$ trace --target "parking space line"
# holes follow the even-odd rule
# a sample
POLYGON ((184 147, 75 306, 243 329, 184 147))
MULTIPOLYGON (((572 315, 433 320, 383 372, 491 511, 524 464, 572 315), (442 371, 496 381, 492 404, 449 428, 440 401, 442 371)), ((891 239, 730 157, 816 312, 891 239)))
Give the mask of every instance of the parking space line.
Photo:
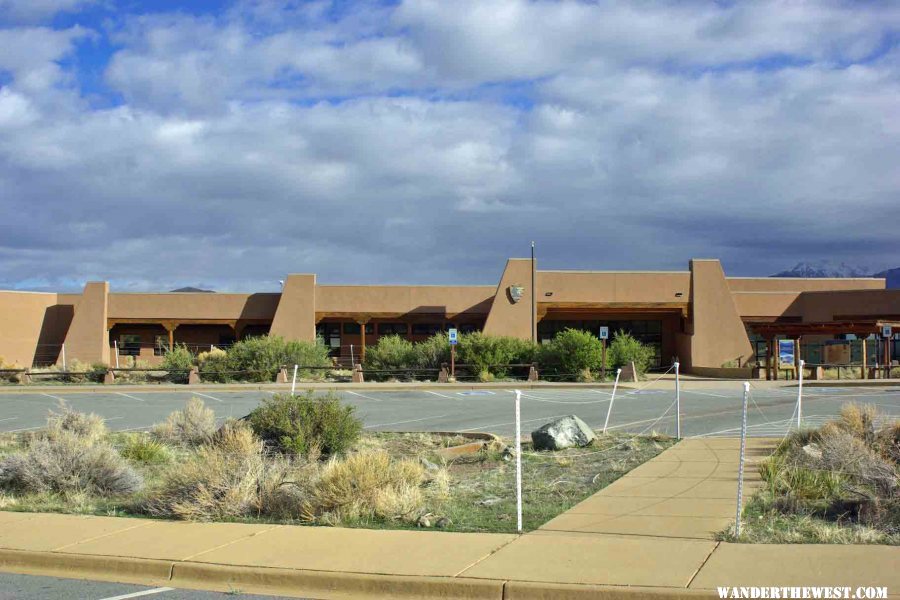
POLYGON ((427 390, 423 390, 427 393, 444 398, 449 399, 453 399, 455 400, 456 398, 435 392, 427 390))
POLYGON ((385 423, 365 426, 364 429, 369 429, 379 427, 383 427, 423 421, 436 419, 447 416, 445 413, 441 415, 427 417, 423 418, 400 421, 389 423, 385 423))
POLYGON ((19 418, 17 417, 8 417, 10 418, 6 418, 0 419, 0 422, 10 421, 12 420, 16 420, 19 418))
POLYGON ((41 393, 39 394, 61 402, 67 402, 64 398, 57 396, 45 393, 41 393))
POLYGON ((170 591, 174 591, 175 588, 167 587, 160 587, 158 588, 150 589, 127 594, 104 598, 100 600, 124 600, 162 593, 170 591))
MULTIPOLYGON (((495 424, 484 426, 457 430, 461 433, 481 430, 484 429, 509 425, 514 425, 515 421, 511 422, 495 424)), ((526 423, 530 422, 547 420, 548 421, 566 416, 567 415, 558 415, 554 416, 550 416, 520 421, 520 423, 526 423)))
POLYGON ((142 402, 144 402, 144 400, 135 396, 120 392, 114 392, 115 394, 128 398, 136 400, 142 402))
POLYGON ((349 390, 345 390, 345 393, 353 395, 367 399, 377 402, 382 402, 382 400, 380 399, 365 395, 354 392, 349 390))
POLYGON ((721 398, 736 399, 738 398, 735 396, 729 396, 720 394, 716 394, 707 392, 701 392, 696 390, 684 389, 683 392, 686 393, 702 395, 721 398))
POLYGON ((220 399, 216 397, 198 392, 185 392, 183 393, 187 393, 211 399, 220 403, 224 402, 220 399))

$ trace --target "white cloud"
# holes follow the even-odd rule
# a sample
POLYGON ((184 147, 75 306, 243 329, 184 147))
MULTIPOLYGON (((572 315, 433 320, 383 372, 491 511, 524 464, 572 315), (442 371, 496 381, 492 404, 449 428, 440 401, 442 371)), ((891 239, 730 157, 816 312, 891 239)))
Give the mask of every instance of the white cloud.
POLYGON ((0 29, 21 50, 0 55, 0 67, 13 78, 0 94, 0 288, 39 274, 49 287, 103 277, 130 288, 201 284, 221 288, 271 287, 286 271, 317 271, 323 281, 492 282, 508 256, 527 254, 529 240, 537 240, 543 266, 577 268, 683 268, 691 256, 720 255, 742 274, 773 272, 804 258, 831 257, 855 262, 900 261, 895 240, 900 173, 893 164, 900 151, 900 57, 896 49, 870 60, 897 22, 895 5, 826 2, 736 4, 718 8, 702 3, 446 2, 410 0, 395 8, 358 4, 335 17, 329 4, 244 3, 214 18, 176 14, 125 18, 112 37, 118 49, 106 71, 106 82, 126 98, 122 106, 96 108, 74 93, 56 94, 74 77, 61 63, 84 30, 0 29), (777 68, 757 61, 781 55, 777 68))
POLYGON ((19 23, 31 23, 44 20, 62 12, 73 12, 96 2, 96 0, 0 0, 0 23, 6 22, 19 23))

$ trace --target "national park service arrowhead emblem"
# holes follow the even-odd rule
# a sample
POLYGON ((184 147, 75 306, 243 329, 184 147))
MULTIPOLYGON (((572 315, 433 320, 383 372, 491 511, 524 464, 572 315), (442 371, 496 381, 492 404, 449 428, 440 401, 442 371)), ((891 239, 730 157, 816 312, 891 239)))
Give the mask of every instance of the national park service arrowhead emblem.
POLYGON ((510 300, 514 303, 518 303, 523 296, 524 292, 524 286, 518 284, 514 284, 509 286, 507 290, 510 300))

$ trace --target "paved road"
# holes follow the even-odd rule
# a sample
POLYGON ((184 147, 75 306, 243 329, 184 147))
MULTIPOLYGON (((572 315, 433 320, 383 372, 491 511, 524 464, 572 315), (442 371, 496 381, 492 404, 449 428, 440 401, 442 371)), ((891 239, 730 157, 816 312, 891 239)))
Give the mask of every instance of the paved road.
MULTIPOLYGON (((60 386, 49 391, 0 391, 0 431, 25 431, 42 427, 49 412, 65 404, 74 410, 101 414, 113 430, 145 429, 162 420, 193 396, 201 398, 221 419, 244 416, 273 392, 254 390, 155 391, 151 390, 86 392, 60 386)), ((367 429, 389 431, 483 431, 506 435, 513 434, 514 412, 514 389, 460 390, 437 388, 431 390, 387 391, 340 391, 343 400, 356 407, 367 429)), ((681 391, 682 428, 684 436, 732 436, 739 433, 741 419, 742 383, 718 382, 691 389, 687 383, 681 391)), ((602 428, 612 396, 609 389, 580 388, 524 390, 522 398, 522 428, 526 433, 554 417, 575 413, 595 428, 602 428)), ((654 431, 675 433, 674 385, 667 381, 643 389, 620 389, 615 399, 609 425, 613 429, 634 432, 654 431)), ((872 403, 885 415, 900 419, 900 387, 808 388, 804 390, 803 411, 804 423, 816 426, 836 415, 843 404, 850 401, 872 403)), ((749 434, 755 436, 781 436, 796 417, 797 388, 760 385, 751 388, 749 434)))
POLYGON ((227 593, 209 592, 125 584, 0 573, 0 600, 124 600, 134 598, 141 598, 145 600, 224 600, 232 598, 243 600, 274 600, 275 596, 246 595, 237 590, 227 593))

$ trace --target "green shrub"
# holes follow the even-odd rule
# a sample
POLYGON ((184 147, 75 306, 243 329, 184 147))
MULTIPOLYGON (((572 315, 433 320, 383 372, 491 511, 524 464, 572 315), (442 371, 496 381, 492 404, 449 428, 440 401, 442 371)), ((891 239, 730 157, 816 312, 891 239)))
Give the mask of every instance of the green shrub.
POLYGON ((70 433, 78 437, 84 438, 92 442, 100 441, 107 433, 104 419, 100 416, 93 413, 87 414, 66 410, 60 414, 52 413, 47 421, 47 437, 53 438, 65 433, 70 433))
MULTIPOLYGON (((230 376, 236 379, 264 382, 271 382, 281 367, 294 365, 309 366, 329 366, 331 361, 328 355, 328 348, 320 342, 289 341, 277 336, 258 336, 242 340, 234 344, 227 352, 227 370, 238 372, 230 376)), ((300 374, 304 377, 322 377, 323 370, 302 370, 300 374)))
POLYGON ((607 359, 610 366, 614 369, 620 368, 625 366, 634 361, 638 373, 645 373, 653 357, 654 352, 652 347, 645 345, 629 334, 621 330, 615 334, 609 347, 607 359))
POLYGON ((415 367, 425 369, 440 369, 443 364, 450 362, 450 347, 448 337, 446 333, 436 333, 436 334, 414 345, 415 357, 415 367))
POLYGON ((362 430, 362 423, 355 415, 355 407, 342 405, 338 396, 332 392, 318 397, 309 391, 301 395, 277 394, 267 399, 249 414, 249 421, 254 433, 269 445, 281 452, 305 456, 319 455, 327 457, 345 452, 358 440, 362 430))
POLYGON ((194 356, 185 345, 181 344, 167 350, 161 363, 160 369, 169 372, 168 377, 170 381, 177 383, 184 383, 188 382, 189 372, 194 366, 194 356))
MULTIPOLYGON (((397 335, 388 335, 379 338, 376 344, 366 349, 366 355, 364 365, 365 369, 374 371, 408 369, 417 367, 417 353, 414 344, 408 340, 397 335)), ((370 376, 375 379, 385 379, 404 376, 402 373, 376 373, 370 376)))
POLYGON ((458 361, 463 364, 472 365, 472 371, 477 374, 488 372, 497 377, 504 377, 509 374, 509 364, 527 364, 533 362, 537 351, 536 345, 529 340, 523 340, 518 338, 486 335, 480 331, 459 336, 458 350, 458 361))
POLYGON ((214 348, 209 351, 200 353, 197 357, 198 367, 201 378, 204 382, 213 382, 224 383, 235 378, 230 373, 229 357, 226 351, 218 348, 214 348))
POLYGON ((598 337, 587 331, 569 328, 561 332, 550 342, 542 345, 539 350, 538 359, 541 374, 554 375, 562 379, 574 380, 584 379, 593 372, 598 372, 602 365, 602 344, 598 337))
POLYGON ((188 446, 201 444, 207 442, 216 431, 216 421, 214 412, 205 406, 202 400, 192 397, 186 404, 184 409, 172 412, 164 423, 157 424, 151 429, 151 434, 159 440, 169 443, 188 446))

